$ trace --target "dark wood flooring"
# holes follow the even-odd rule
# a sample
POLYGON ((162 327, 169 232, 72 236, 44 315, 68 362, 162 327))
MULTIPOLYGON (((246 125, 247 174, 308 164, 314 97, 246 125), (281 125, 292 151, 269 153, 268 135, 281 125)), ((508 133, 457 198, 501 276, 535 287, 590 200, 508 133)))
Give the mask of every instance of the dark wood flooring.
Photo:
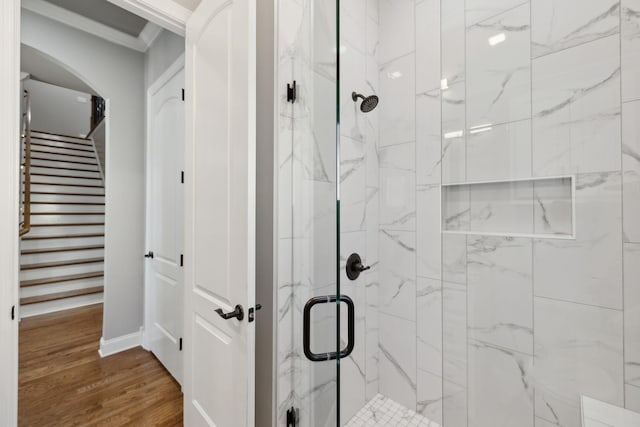
POLYGON ((31 427, 68 426, 181 426, 183 415, 183 398, 179 385, 152 354, 139 347, 101 359, 98 352, 102 328, 102 304, 25 319, 20 324, 19 420, 19 426, 31 427))

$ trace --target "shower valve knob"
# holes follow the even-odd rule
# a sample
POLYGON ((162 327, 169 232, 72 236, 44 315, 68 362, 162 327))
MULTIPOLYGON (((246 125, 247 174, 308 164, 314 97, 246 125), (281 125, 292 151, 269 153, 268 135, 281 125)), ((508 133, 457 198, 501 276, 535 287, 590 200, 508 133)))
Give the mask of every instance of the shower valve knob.
POLYGON ((358 253, 354 253, 349 256, 346 266, 346 271, 347 277, 351 280, 355 280, 359 277, 360 273, 370 269, 370 266, 363 266, 361 258, 358 253))

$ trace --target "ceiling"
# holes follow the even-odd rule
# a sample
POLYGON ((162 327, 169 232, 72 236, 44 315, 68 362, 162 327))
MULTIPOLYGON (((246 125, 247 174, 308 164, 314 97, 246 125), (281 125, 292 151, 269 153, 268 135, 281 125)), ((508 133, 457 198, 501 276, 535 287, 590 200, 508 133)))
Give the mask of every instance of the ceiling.
POLYGON ((21 44, 21 71, 29 74, 32 79, 59 86, 90 94, 94 94, 97 92, 52 58, 29 46, 21 44))
MULTIPOLYGON (((127 34, 133 37, 138 37, 148 21, 105 0, 47 0, 48 2, 117 30, 127 34)), ((199 0, 179 0, 178 3, 199 3, 199 0)))

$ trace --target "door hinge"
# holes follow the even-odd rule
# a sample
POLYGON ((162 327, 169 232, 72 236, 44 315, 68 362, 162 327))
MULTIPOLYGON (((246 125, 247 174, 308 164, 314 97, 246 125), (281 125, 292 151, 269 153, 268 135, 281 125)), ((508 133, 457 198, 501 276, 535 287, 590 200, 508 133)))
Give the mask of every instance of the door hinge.
POLYGON ((180 266, 183 267, 184 265, 184 255, 182 254, 180 254, 180 266))
POLYGON ((185 89, 183 88, 181 92, 182 101, 185 101, 185 89))
POLYGON ((182 351, 183 349, 183 338, 180 338, 179 341, 179 351, 182 351))
POLYGON ((299 411, 297 408, 291 407, 291 408, 287 410, 286 417, 287 427, 295 427, 298 425, 299 421, 299 411))
POLYGON ((11 309, 11 320, 14 320, 15 318, 15 305, 13 305, 11 309))
POLYGON ((287 102, 295 103, 295 102, 297 98, 297 82, 294 80, 292 84, 287 84, 287 102))
POLYGON ((184 184, 184 171, 181 171, 181 183, 184 184))

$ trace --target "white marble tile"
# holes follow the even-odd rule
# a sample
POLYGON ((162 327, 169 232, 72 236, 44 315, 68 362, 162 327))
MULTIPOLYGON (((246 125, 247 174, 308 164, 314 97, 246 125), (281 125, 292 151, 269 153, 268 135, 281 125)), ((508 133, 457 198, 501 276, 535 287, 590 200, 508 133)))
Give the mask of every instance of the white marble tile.
POLYGON ((442 276, 442 269, 441 218, 440 214, 441 188, 439 184, 432 184, 430 185, 421 185, 417 187, 416 192, 417 224, 416 234, 417 248, 417 276, 426 277, 439 280, 442 276))
POLYGON ((380 313, 380 392, 408 408, 415 410, 417 386, 416 351, 416 327, 415 322, 380 313))
POLYGON ((366 147, 364 142, 351 139, 343 136, 341 138, 340 155, 341 168, 340 173, 341 178, 340 197, 341 202, 340 211, 340 228, 341 232, 347 232, 360 230, 364 230, 365 224, 366 190, 366 166, 365 161, 366 147))
POLYGON ((535 400, 535 415, 563 426, 580 426, 580 394, 587 395, 617 405, 622 405, 624 397, 622 315, 621 311, 608 309, 541 298, 534 298, 535 334, 535 371, 536 377, 535 400))
POLYGON ((415 230, 416 203, 415 198, 415 143, 411 142, 381 148, 379 152, 380 178, 380 227, 391 230, 415 230))
POLYGON ((534 182, 534 231, 536 235, 556 235, 573 236, 573 208, 572 183, 570 178, 561 178, 559 179, 542 180, 534 182))
POLYGON ((446 90, 442 91, 442 161, 442 183, 462 182, 466 180, 466 145, 465 84, 459 83, 454 85, 450 85, 446 90))
POLYGON ((443 282, 443 314, 442 318, 443 336, 442 351, 443 363, 443 378, 465 388, 467 384, 467 293, 465 287, 461 285, 452 283, 443 282))
POLYGON ((443 424, 442 417, 442 403, 443 389, 442 378, 431 373, 420 370, 418 370, 417 412, 431 421, 441 425, 443 424))
POLYGON ((621 0, 622 9, 621 16, 622 21, 621 25, 622 83, 622 95, 623 101, 635 100, 640 99, 640 0, 621 0))
POLYGON ((366 27, 367 23, 366 0, 352 0, 345 2, 340 2, 341 13, 340 14, 340 30, 341 44, 346 44, 364 53, 366 48, 366 27))
POLYGON ((534 392, 533 361, 532 356, 519 353, 482 343, 472 342, 469 346, 469 371, 468 404, 469 419, 474 427, 533 427, 533 396, 534 392))
POLYGON ((467 408, 467 392, 466 388, 446 380, 443 383, 443 426, 450 427, 467 427, 468 423, 467 408))
POLYGON ((467 235, 443 234, 442 239, 442 277, 444 281, 464 285, 466 286, 467 274, 467 235))
POLYGON ((640 388, 630 385, 625 385, 625 406, 626 408, 640 413, 640 388))
POLYGON ((425 0, 415 5, 416 36, 416 92, 421 93, 440 88, 441 83, 440 50, 440 0, 425 0))
POLYGON ((624 247, 624 309, 625 363, 625 382, 640 388, 640 244, 627 243, 624 247))
POLYGON ((442 285, 440 280, 436 280, 419 277, 417 281, 417 364, 418 368, 440 377, 442 377, 442 285))
POLYGON ((416 263, 415 252, 415 232, 380 230, 380 235, 379 291, 379 306, 381 312, 400 317, 415 322, 416 318, 416 307, 415 303, 416 289, 415 267, 416 263))
POLYGON ((524 120, 508 124, 479 128, 468 134, 467 141, 467 180, 472 181, 495 180, 526 178, 531 177, 531 120, 524 120))
POLYGON ((578 175, 576 185, 576 240, 535 239, 534 244, 534 295, 622 310, 622 233, 621 178, 619 173, 578 175))
POLYGON ((511 122, 526 119, 531 116, 531 75, 530 36, 530 5, 526 3, 521 6, 472 26, 467 29, 466 47, 467 115, 467 127, 472 130, 489 125, 511 122))
POLYGON ((528 3, 528 1, 518 0, 467 0, 466 5, 466 25, 469 26, 477 23, 505 12, 524 3, 528 3))
POLYGON ((415 55, 411 53, 388 62, 381 66, 379 75, 380 83, 380 100, 378 105, 380 121, 380 136, 379 143, 381 147, 408 142, 415 141, 415 55))
POLYGON ((442 229, 446 231, 468 231, 470 228, 470 216, 471 212, 470 199, 470 186, 466 185, 455 185, 442 188, 442 229))
POLYGON ((587 2, 579 0, 565 0, 561 1, 547 0, 533 0, 532 5, 532 40, 533 56, 537 57, 564 49, 617 33, 619 31, 620 17, 619 0, 591 0, 587 2))
POLYGON ((465 56, 464 52, 465 46, 465 0, 448 0, 446 1, 441 1, 441 56, 442 66, 441 79, 446 81, 449 87, 454 84, 465 80, 465 56))
POLYGON ((533 171, 536 176, 557 175, 621 170, 620 157, 620 61, 619 36, 615 35, 533 60, 533 171))
POLYGON ((622 140, 623 185, 624 229, 625 241, 630 242, 640 242, 640 222, 638 219, 640 216, 640 101, 635 102, 624 103, 622 107, 622 121, 623 129, 622 140))
POLYGON ((468 318, 469 338, 528 354, 533 354, 533 331, 532 240, 527 238, 513 238, 468 236, 468 318))
POLYGON ((367 0, 367 10, 366 8, 368 18, 372 20, 377 23, 379 22, 379 7, 378 0, 367 0))
POLYGON ((415 49, 415 11, 414 0, 379 0, 380 42, 380 62, 385 63, 414 51, 415 49))
POLYGON ((469 186, 470 200, 470 221, 469 230, 478 232, 531 234, 533 230, 533 181, 519 181, 513 182, 474 185, 469 186))
POLYGON ((441 106, 440 89, 434 91, 419 93, 416 96, 416 184, 431 184, 441 182, 441 161, 442 157, 441 124, 441 106))
MULTIPOLYGON (((367 114, 361 112, 360 108, 361 100, 354 102, 352 99, 352 92, 360 93, 366 96, 372 95, 371 88, 367 83, 367 75, 366 68, 367 62, 365 54, 346 44, 341 53, 341 64, 340 87, 341 91, 340 130, 341 134, 360 141, 364 140, 366 133, 366 124, 367 114)), ((333 121, 334 133, 335 135, 335 115, 328 114, 335 111, 335 104, 325 103, 323 109, 319 112, 333 121)), ((323 96, 331 99, 331 97, 321 92, 316 96, 323 96)), ((330 89, 325 86, 324 90, 330 89)), ((319 125, 315 122, 314 127, 319 125)))

